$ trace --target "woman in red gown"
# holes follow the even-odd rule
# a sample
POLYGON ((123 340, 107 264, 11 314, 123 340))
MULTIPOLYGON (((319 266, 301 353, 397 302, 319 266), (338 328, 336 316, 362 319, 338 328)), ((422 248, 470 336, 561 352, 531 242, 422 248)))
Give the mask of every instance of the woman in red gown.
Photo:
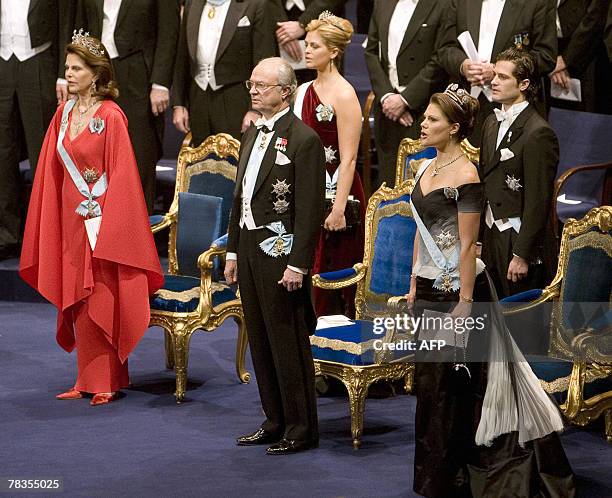
MULTIPOLYGON (((307 27, 305 56, 307 68, 317 69, 317 79, 300 86, 297 92, 294 113, 318 133, 325 148, 326 158, 326 196, 333 199, 333 207, 326 217, 316 251, 313 273, 320 273, 348 268, 363 260, 364 234, 364 222, 366 202, 360 177, 355 167, 361 132, 361 108, 354 88, 339 72, 342 56, 351 39, 353 28, 350 22, 325 12, 318 19, 311 21, 307 27), (347 226, 345 211, 349 198, 359 201, 359 223, 347 226)), ((354 316, 355 286, 346 289, 334 291, 314 289, 314 303, 317 316, 342 313, 350 317, 354 316)))
POLYGON ((59 107, 48 129, 40 156, 29 207, 20 264, 20 274, 25 281, 37 290, 58 309, 57 340, 61 347, 70 353, 76 346, 78 371, 74 387, 59 395, 57 399, 80 399, 85 392, 93 394, 91 405, 108 403, 116 398, 119 390, 129 385, 127 358, 148 327, 150 310, 148 296, 163 284, 163 276, 148 221, 147 213, 125 116, 113 99, 118 96, 110 60, 102 44, 98 40, 76 32, 66 50, 66 76, 70 93, 76 96, 59 107))

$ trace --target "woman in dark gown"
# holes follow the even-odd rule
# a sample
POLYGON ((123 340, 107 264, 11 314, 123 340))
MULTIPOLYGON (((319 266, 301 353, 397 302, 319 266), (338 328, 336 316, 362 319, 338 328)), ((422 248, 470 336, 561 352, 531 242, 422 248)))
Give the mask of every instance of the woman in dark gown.
MULTIPOLYGON (((437 147, 437 159, 424 161, 419 170, 412 196, 412 206, 418 228, 414 246, 414 265, 408 302, 417 318, 431 310, 451 314, 452 319, 486 317, 484 329, 474 328, 468 337, 455 331, 454 343, 438 352, 417 353, 415 385, 417 400, 415 431, 414 491, 427 497, 501 497, 574 496, 575 492, 572 472, 556 432, 562 429, 562 421, 557 408, 545 393, 506 329, 495 294, 482 263, 476 257, 476 244, 484 196, 476 168, 460 150, 460 141, 471 133, 478 106, 477 101, 452 84, 445 92, 433 95, 424 116, 421 139, 423 145, 437 147)), ((421 328, 419 338, 425 337, 421 328)))
MULTIPOLYGON (((338 69, 344 50, 350 41, 353 29, 349 21, 329 14, 322 14, 319 19, 311 21, 307 28, 305 57, 308 67, 317 69, 317 79, 300 86, 297 92, 294 113, 318 133, 324 145, 326 154, 326 196, 334 201, 332 210, 328 213, 321 231, 314 262, 313 274, 347 268, 363 260, 364 234, 364 222, 366 202, 361 181, 355 166, 361 131, 361 112, 359 102, 352 86, 343 78, 338 69), (358 223, 348 227, 345 212, 349 198, 359 201, 358 223)), ((314 289, 314 302, 317 316, 336 314, 354 315, 355 287, 335 291, 314 289)))

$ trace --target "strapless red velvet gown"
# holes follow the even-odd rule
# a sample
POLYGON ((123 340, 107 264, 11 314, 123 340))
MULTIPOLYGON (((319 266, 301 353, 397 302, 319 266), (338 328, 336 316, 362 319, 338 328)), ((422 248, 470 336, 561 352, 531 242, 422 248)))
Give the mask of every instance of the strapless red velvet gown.
MULTIPOLYGON (((361 224, 341 232, 332 232, 321 229, 314 262, 313 274, 338 270, 351 267, 355 264, 363 261, 364 235, 364 223, 366 202, 362 184, 359 174, 355 171, 352 185, 350 191, 350 195, 360 202, 360 212, 361 224)), ((302 109, 302 120, 317 132, 326 150, 326 169, 331 179, 340 163, 339 142, 336 115, 329 121, 318 121, 316 108, 322 103, 311 84, 305 94, 302 109)), ((314 289, 314 303, 317 316, 336 314, 344 314, 353 318, 354 314, 355 285, 338 291, 314 289)))

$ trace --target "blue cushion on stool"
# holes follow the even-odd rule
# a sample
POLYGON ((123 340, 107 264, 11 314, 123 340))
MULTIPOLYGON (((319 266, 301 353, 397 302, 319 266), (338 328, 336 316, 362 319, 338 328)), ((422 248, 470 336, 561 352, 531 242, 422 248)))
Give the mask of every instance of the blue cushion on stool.
MULTIPOLYGON (((321 360, 357 366, 371 365, 376 363, 375 355, 379 352, 374 348, 380 348, 382 344, 374 341, 380 341, 384 338, 383 334, 374 333, 374 322, 364 320, 355 320, 354 324, 316 330, 314 335, 310 337, 311 347, 314 359, 321 360)), ((385 358, 386 362, 397 360, 407 357, 413 353, 410 351, 386 351, 385 358)))
MULTIPOLYGON (((166 275, 164 287, 155 293, 151 298, 150 303, 151 309, 160 311, 175 312, 193 312, 197 307, 199 300, 200 279, 186 276, 170 275, 166 275)), ((231 300, 236 299, 236 293, 226 285, 213 282, 212 297, 212 302, 213 308, 231 300)))

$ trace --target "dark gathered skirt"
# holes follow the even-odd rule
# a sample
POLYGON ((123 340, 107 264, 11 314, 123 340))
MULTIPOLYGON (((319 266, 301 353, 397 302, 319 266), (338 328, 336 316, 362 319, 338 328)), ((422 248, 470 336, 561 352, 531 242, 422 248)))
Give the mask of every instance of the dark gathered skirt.
MULTIPOLYGON (((426 362, 427 357, 419 356, 415 370, 415 392, 417 399, 415 427, 414 491, 424 496, 446 498, 464 497, 519 498, 544 497, 575 497, 575 489, 573 473, 557 434, 553 433, 525 444, 523 449, 518 443, 518 433, 514 432, 497 437, 490 447, 476 445, 475 439, 487 383, 487 362, 470 361, 468 365, 471 377, 462 369, 454 370, 453 359, 461 361, 463 353, 448 347, 444 352, 448 361, 426 362)), ((432 288, 433 281, 418 277, 417 282, 417 300, 415 311, 418 317, 425 308, 444 312, 450 312, 458 300, 458 293, 445 293, 432 288)), ((484 272, 477 277, 474 290, 474 301, 486 303, 497 297, 491 291, 484 272)), ((469 338, 467 355, 473 360, 480 358, 487 347, 486 332, 480 340, 469 338)))

